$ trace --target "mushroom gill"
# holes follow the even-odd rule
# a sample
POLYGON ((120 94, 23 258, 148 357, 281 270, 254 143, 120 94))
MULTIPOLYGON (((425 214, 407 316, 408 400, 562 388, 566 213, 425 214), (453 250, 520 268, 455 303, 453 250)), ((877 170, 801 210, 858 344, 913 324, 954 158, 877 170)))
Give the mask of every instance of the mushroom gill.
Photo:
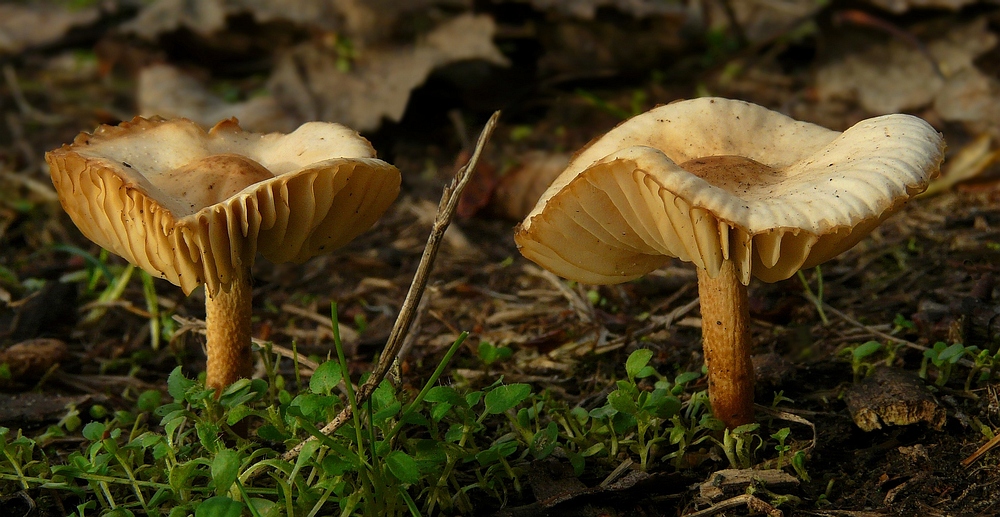
POLYGON ((851 247, 923 189, 938 172, 943 156, 944 140, 927 122, 909 115, 889 115, 865 120, 841 133, 810 124, 746 102, 716 98, 702 98, 661 106, 624 122, 580 151, 550 186, 518 228, 514 236, 522 255, 562 277, 587 283, 610 284, 636 279, 674 257, 693 263, 698 269, 705 355, 709 372, 710 396, 715 414, 731 428, 752 421, 752 382, 745 288, 753 275, 769 283, 787 278, 799 270, 825 261, 851 247))

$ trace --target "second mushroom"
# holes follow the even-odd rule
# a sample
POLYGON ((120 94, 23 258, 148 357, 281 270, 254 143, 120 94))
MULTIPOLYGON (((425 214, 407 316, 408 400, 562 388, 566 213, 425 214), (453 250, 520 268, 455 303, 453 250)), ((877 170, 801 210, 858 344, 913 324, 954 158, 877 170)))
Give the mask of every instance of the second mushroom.
POLYGON ((401 177, 396 167, 376 158, 371 144, 354 131, 339 124, 311 122, 288 134, 260 134, 243 131, 234 119, 223 121, 208 131, 185 119, 136 118, 116 126, 102 126, 93 133, 81 133, 72 143, 45 155, 63 208, 86 237, 151 274, 181 287, 186 294, 205 284, 207 345, 206 385, 218 391, 252 373, 251 340, 251 268, 258 252, 273 262, 300 262, 343 245, 371 227, 398 195, 401 177))
POLYGON ((801 121, 747 102, 717 98, 701 98, 664 105, 630 119, 582 149, 547 190, 514 236, 522 255, 564 278, 592 284, 614 284, 636 279, 676 257, 697 266, 705 358, 713 413, 730 429, 753 421, 753 376, 746 287, 753 276, 769 283, 786 279, 802 268, 817 265, 852 247, 913 196, 925 189, 943 161, 944 141, 937 131, 918 117, 898 114, 863 120, 842 133, 801 121))

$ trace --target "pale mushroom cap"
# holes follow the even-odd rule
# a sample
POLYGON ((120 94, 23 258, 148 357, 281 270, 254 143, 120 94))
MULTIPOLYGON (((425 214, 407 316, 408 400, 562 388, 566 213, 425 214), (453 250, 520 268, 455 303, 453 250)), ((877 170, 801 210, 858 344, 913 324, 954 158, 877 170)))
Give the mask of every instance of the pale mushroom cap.
POLYGON ((203 283, 212 294, 232 280, 236 271, 250 267, 258 250, 272 262, 303 261, 317 254, 338 248, 372 226, 398 195, 401 173, 393 166, 376 158, 370 143, 352 130, 338 124, 311 122, 286 135, 244 132, 234 120, 222 121, 209 131, 188 120, 137 119, 115 126, 101 126, 93 134, 81 133, 72 143, 45 155, 63 207, 86 237, 154 275, 165 278, 188 293, 203 283))
POLYGON ((926 122, 910 115, 889 115, 865 120, 841 133, 803 122, 750 103, 716 98, 703 98, 661 106, 621 124, 580 151, 542 197, 514 235, 524 256, 564 277, 588 283, 607 284, 632 280, 660 266, 672 256, 692 262, 715 277, 723 260, 733 260, 745 285, 752 275, 769 282, 787 278, 801 268, 818 264, 851 247, 913 196, 925 189, 943 161, 944 139, 926 122))

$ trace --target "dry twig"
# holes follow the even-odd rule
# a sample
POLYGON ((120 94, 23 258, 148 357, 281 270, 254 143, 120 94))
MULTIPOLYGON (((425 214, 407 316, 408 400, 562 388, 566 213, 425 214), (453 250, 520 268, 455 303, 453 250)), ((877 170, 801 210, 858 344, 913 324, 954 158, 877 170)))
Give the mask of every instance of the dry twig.
MULTIPOLYGON (((483 149, 495 128, 500 113, 498 110, 487 122, 478 140, 474 151, 468 163, 457 172, 455 177, 443 192, 432 228, 409 290, 404 300, 395 324, 387 341, 385 349, 372 373, 363 385, 359 387, 357 394, 357 402, 359 406, 365 403, 386 375, 401 349, 411 324, 414 319, 442 239, 453 217, 462 191, 470 179, 477 165, 483 149)), ((334 419, 321 429, 321 433, 330 436, 352 416, 351 406, 346 406, 334 419)), ((290 461, 297 457, 305 443, 316 438, 310 437, 282 455, 282 460, 290 461)))
POLYGON ((812 422, 804 418, 789 412, 758 404, 754 406, 756 410, 778 419, 797 423, 808 426, 812 431, 812 439, 810 445, 802 450, 805 454, 810 454, 817 444, 818 440, 818 435, 816 425, 812 422))
POLYGON ((744 494, 720 502, 715 504, 709 508, 685 515, 685 517, 707 517, 740 507, 745 506, 749 509, 754 512, 764 513, 770 517, 780 517, 784 515, 782 511, 776 508, 770 504, 750 494, 744 494))
MULTIPOLYGON (((842 319, 846 322, 856 327, 860 328, 873 335, 882 339, 904 345, 910 348, 923 352, 929 349, 928 347, 894 336, 878 330, 871 326, 862 323, 845 313, 834 308, 828 304, 824 303, 822 308, 842 319)), ((967 367, 975 366, 972 361, 963 358, 957 363, 967 367)))
POLYGON ((1000 444, 1000 434, 996 434, 996 435, 973 453, 969 456, 961 461, 961 465, 967 468, 984 455, 999 444, 1000 444))

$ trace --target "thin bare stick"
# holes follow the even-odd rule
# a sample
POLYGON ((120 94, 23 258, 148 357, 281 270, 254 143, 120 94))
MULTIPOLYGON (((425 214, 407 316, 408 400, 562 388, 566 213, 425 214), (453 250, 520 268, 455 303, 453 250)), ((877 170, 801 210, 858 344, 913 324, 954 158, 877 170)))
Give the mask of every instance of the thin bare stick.
MULTIPOLYGON (((451 183, 444 188, 435 219, 423 253, 406 296, 402 304, 400 312, 377 364, 364 384, 359 387, 357 395, 358 406, 365 403, 385 376, 400 350, 415 316, 442 239, 453 218, 461 194, 476 168, 483 149, 494 131, 500 112, 498 111, 491 116, 481 133, 469 162, 457 172, 451 183)), ((352 416, 351 409, 348 405, 334 419, 321 429, 321 433, 328 436, 332 434, 352 416)), ((296 458, 304 444, 316 438, 311 437, 285 453, 281 458, 285 461, 290 461, 296 458)))
POLYGON ((22 114, 31 120, 46 125, 53 125, 62 123, 64 117, 57 115, 44 113, 30 105, 26 99, 22 91, 14 68, 10 64, 5 64, 2 71, 11 95, 22 114))
POLYGON ((805 425, 811 428, 813 437, 810 445, 802 450, 808 455, 814 449, 818 442, 818 435, 816 427, 814 423, 804 418, 789 412, 780 410, 770 407, 757 404, 755 409, 776 418, 805 425))
MULTIPOLYGON (((868 325, 862 323, 845 313, 834 308, 824 302, 823 306, 827 311, 839 317, 848 323, 864 330, 876 336, 886 340, 891 341, 922 352, 928 350, 928 347, 882 332, 868 325)), ((959 360, 958 364, 968 367, 974 367, 974 362, 964 358, 959 360)))
MULTIPOLYGON (((278 355, 295 361, 298 365, 303 366, 312 371, 309 372, 302 373, 309 378, 313 373, 319 367, 320 363, 303 356, 303 355, 285 347, 272 343, 270 345, 272 352, 278 355)), ((254 344, 257 344, 263 348, 265 344, 254 339, 254 344)))
POLYGON ((961 465, 964 467, 968 467, 1000 443, 1000 434, 996 434, 996 435, 973 453, 969 456, 961 461, 961 465))

